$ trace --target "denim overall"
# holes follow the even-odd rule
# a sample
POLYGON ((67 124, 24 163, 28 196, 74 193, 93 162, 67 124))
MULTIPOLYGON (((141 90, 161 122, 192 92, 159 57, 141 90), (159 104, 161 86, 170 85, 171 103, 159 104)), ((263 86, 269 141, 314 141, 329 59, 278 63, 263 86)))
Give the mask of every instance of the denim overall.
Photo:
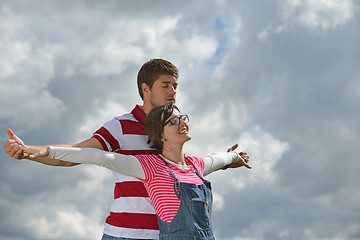
POLYGON ((178 210, 171 222, 167 222, 163 221, 158 217, 159 228, 160 232, 160 240, 213 240, 215 239, 213 234, 211 220, 211 214, 213 198, 212 197, 211 184, 202 177, 194 167, 196 173, 204 182, 203 184, 199 185, 181 182, 176 178, 173 172, 166 162, 164 161, 171 174, 175 181, 174 186, 174 190, 176 195, 181 202, 178 210))

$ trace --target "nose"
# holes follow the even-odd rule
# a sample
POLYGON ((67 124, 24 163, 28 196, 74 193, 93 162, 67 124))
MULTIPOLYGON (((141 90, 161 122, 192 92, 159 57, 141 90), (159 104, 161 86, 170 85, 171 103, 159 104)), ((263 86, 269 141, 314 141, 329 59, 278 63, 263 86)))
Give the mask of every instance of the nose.
POLYGON ((182 119, 178 119, 180 120, 179 125, 182 126, 188 124, 182 119))
POLYGON ((174 96, 176 93, 176 88, 173 86, 172 85, 170 91, 174 96))

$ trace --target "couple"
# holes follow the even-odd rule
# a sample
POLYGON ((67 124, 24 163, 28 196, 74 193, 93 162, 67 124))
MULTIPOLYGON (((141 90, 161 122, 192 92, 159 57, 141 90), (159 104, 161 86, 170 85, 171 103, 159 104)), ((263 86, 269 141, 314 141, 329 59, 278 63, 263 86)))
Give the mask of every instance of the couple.
POLYGON ((248 157, 244 152, 242 158, 235 152, 214 154, 203 159, 183 155, 183 144, 191 138, 188 132, 187 115, 181 115, 179 110, 173 105, 175 101, 178 73, 176 67, 167 61, 159 59, 154 59, 144 64, 138 73, 138 82, 139 92, 144 101, 143 107, 137 106, 131 113, 115 118, 94 133, 93 137, 78 144, 70 145, 60 145, 69 148, 61 148, 42 146, 27 146, 15 135, 9 130, 10 139, 4 145, 7 153, 14 158, 27 158, 50 165, 70 166, 79 163, 91 163, 100 165, 136 178, 131 178, 115 172, 114 176, 117 182, 115 188, 115 200, 112 206, 110 215, 106 221, 103 239, 158 239, 158 230, 157 219, 160 227, 160 236, 164 239, 189 239, 185 236, 196 236, 200 239, 213 239, 209 217, 212 203, 210 184, 204 180, 202 176, 221 168, 245 166, 251 168, 247 165, 248 157), (120 198, 126 198, 123 202, 130 201, 129 196, 134 197, 138 200, 143 201, 140 206, 142 210, 130 209, 120 212, 115 209, 133 206, 117 206, 120 198), (89 148, 96 148, 121 154, 106 153, 89 148), (149 137, 153 148, 148 145, 146 133, 149 137), (148 201, 147 191, 154 207, 148 201), (146 117, 146 132, 143 126, 146 117), (188 198, 192 201, 183 201, 188 198), (158 218, 154 213, 155 208, 158 218))

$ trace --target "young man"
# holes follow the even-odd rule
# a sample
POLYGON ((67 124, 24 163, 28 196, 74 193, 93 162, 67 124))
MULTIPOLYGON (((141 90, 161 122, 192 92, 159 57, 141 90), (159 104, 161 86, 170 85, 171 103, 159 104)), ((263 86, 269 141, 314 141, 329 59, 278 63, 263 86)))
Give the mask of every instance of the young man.
MULTIPOLYGON (((139 71, 137 79, 139 93, 143 101, 143 106, 137 105, 131 112, 115 118, 106 123, 94 133, 92 137, 79 143, 70 145, 61 144, 51 145, 54 146, 89 148, 97 148, 103 150, 129 155, 154 153, 154 149, 150 148, 144 126, 146 115, 154 108, 175 103, 176 97, 176 91, 178 84, 178 69, 171 63, 162 59, 152 59, 144 64, 139 71)), ((114 240, 131 239, 158 239, 159 235, 157 219, 154 209, 150 202, 149 197, 142 182, 132 177, 125 176, 116 172, 113 172, 115 182, 114 201, 110 209, 110 213, 105 222, 103 240, 110 239, 114 240)), ((10 138, 4 145, 7 154, 12 157, 18 159, 28 158, 28 155, 24 154, 23 149, 29 147, 8 128, 8 133, 10 138)), ((78 164, 49 158, 30 159, 47 165, 58 166, 73 166, 78 164)), ((28 146, 34 149, 42 149, 48 146, 28 146)), ((227 151, 233 150, 238 146, 235 145, 227 151)))

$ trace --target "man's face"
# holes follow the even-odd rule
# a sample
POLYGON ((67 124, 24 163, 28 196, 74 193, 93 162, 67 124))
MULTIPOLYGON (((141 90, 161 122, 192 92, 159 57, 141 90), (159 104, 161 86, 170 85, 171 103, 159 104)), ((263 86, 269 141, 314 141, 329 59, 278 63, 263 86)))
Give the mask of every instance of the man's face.
POLYGON ((178 82, 176 78, 170 75, 160 75, 159 77, 154 83, 150 91, 150 103, 152 106, 154 108, 162 106, 169 105, 173 103, 175 103, 176 97, 176 91, 178 84, 178 82))

